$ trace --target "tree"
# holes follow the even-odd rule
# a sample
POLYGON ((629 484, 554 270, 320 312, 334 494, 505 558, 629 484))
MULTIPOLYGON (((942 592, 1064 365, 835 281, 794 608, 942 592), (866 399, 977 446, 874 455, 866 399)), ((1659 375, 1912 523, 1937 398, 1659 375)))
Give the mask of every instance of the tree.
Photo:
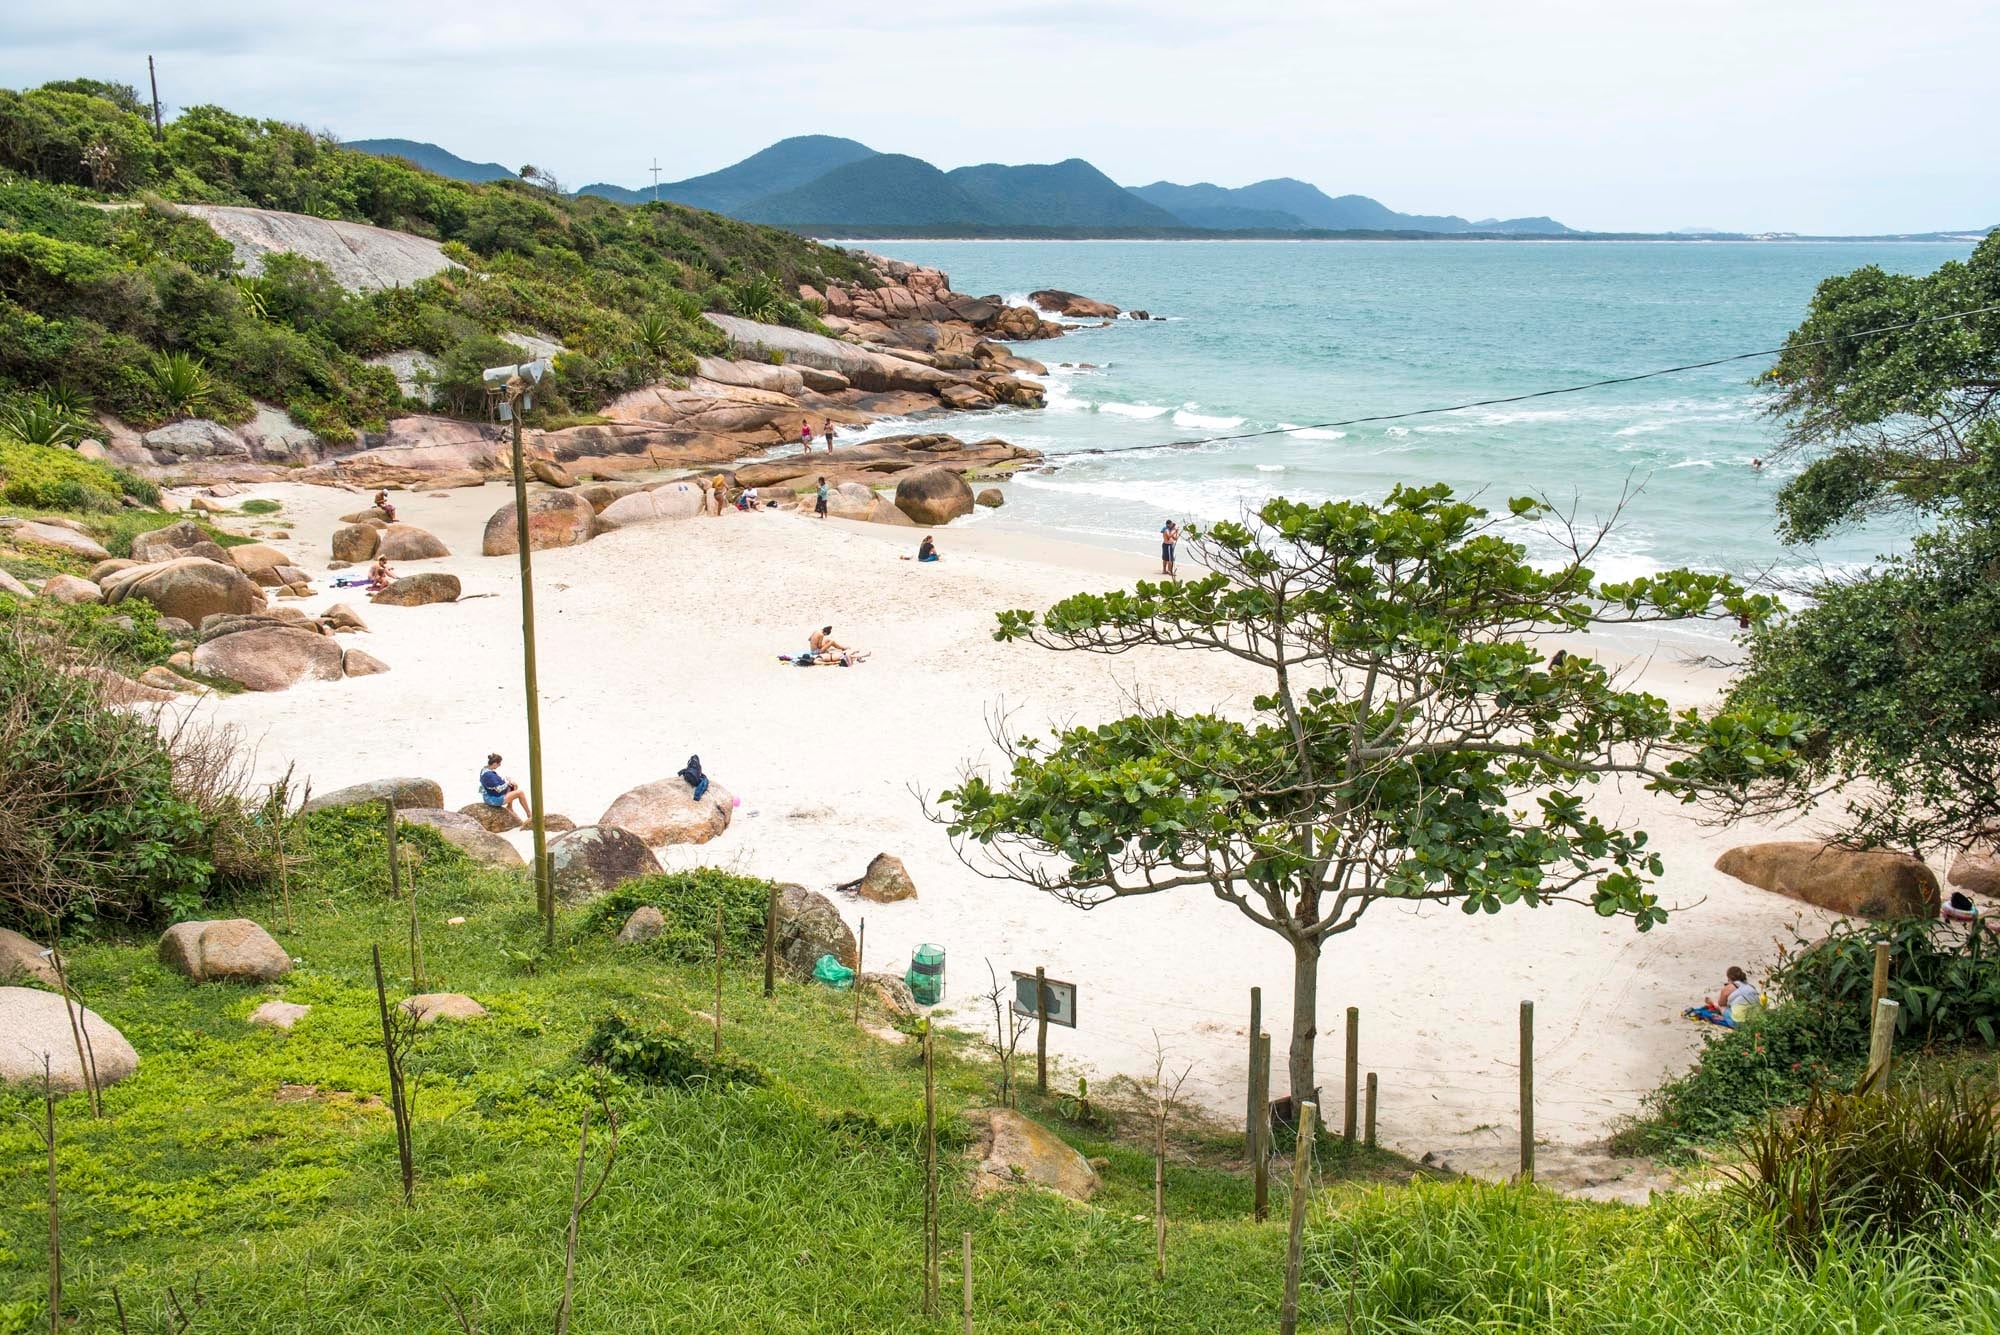
POLYGON ((1994 234, 1969 257, 1922 276, 1890 275, 1873 266, 1824 281, 1770 378, 1781 388, 1772 410, 1785 421, 1785 449, 1811 455, 1806 467, 1779 495, 1780 531, 1790 541, 1810 541, 1867 516, 1898 511, 1933 523, 1908 551, 1860 572, 1813 581, 1796 609, 1759 627, 1750 640, 1747 671, 1732 689, 1732 702, 1750 708, 1777 705, 1804 712, 1808 726, 1797 765, 1760 785, 1762 801, 1788 808, 1837 792, 1845 808, 1843 840, 1861 845, 1890 844, 1919 851, 1989 839, 2000 824, 2000 586, 1992 573, 2000 568, 2000 308, 2000 270, 2000 234, 1994 234), (1914 328, 1869 332, 1921 320, 1914 328))
POLYGON ((1938 512, 1956 504, 1959 480, 1984 451, 2000 448, 2000 233, 1993 233, 1963 262, 1948 262, 1929 275, 1896 275, 1871 265, 1824 281, 1768 378, 1779 392, 1768 411, 1785 424, 1779 452, 1811 455, 1805 470, 1785 486, 1779 497, 1780 531, 1790 541, 1810 542, 1867 515, 1898 509, 1938 512))
POLYGON ((1002 744, 1012 764, 1004 787, 973 771, 940 797, 940 815, 968 858, 976 847, 1005 874, 1080 906, 1201 886, 1292 946, 1295 962, 1289 1073, 1295 1096, 1313 1091, 1318 968, 1326 942, 1357 927, 1377 902, 1450 902, 1471 913, 1573 900, 1647 930, 1667 916, 1647 884, 1663 872, 1642 831, 1608 827, 1586 809, 1580 790, 1607 775, 1628 774, 1687 800, 1738 793, 1754 776, 1786 766, 1797 721, 1771 710, 1673 714, 1659 698, 1618 687, 1603 665, 1578 654, 1547 661, 1531 636, 1582 631, 1597 623, 1769 615, 1775 604, 1718 576, 1679 571, 1601 586, 1585 563, 1604 535, 1552 524, 1565 559, 1542 570, 1501 530, 1553 517, 1545 502, 1521 498, 1498 518, 1440 486, 1395 489, 1383 504, 1267 502, 1251 523, 1222 523, 1187 538, 1206 577, 1066 600, 1044 613, 1001 612, 996 639, 1028 639, 1048 649, 1113 654, 1154 647, 1220 652, 1251 665, 1270 680, 1245 719, 1150 708, 1110 722, 1002 744))

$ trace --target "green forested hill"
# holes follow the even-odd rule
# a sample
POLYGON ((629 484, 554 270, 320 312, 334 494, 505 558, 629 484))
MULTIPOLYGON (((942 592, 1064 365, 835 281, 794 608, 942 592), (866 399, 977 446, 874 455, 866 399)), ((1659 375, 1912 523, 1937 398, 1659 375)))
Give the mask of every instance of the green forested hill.
POLYGON ((581 412, 665 372, 683 371, 718 338, 697 316, 712 308, 808 326, 813 318, 785 295, 798 281, 862 280, 863 267, 849 255, 786 233, 671 204, 634 208, 595 198, 568 198, 518 181, 462 182, 347 148, 298 127, 201 106, 184 110, 157 141, 130 88, 77 79, 25 91, 0 90, 0 399, 33 395, 69 412, 106 411, 142 426, 193 413, 240 421, 254 397, 284 406, 303 424, 336 441, 378 424, 404 406, 391 375, 364 358, 415 347, 439 359, 441 400, 449 410, 478 412, 477 369, 507 358, 491 337, 504 329, 533 329, 567 345, 542 412, 581 412), (195 202, 253 206, 385 226, 440 240, 463 268, 407 287, 356 295, 341 290, 319 264, 279 256, 254 280, 237 273, 229 245, 172 205, 195 202))

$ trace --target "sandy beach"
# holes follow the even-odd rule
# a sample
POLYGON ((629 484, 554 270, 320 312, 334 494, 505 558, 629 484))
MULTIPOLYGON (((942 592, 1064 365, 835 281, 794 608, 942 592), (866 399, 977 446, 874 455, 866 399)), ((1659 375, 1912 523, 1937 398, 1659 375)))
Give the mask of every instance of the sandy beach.
MULTIPOLYGON (((1237 665, 1178 653, 1092 658, 992 642, 993 613, 1150 576, 1157 569, 1148 535, 1134 534, 1129 556, 984 524, 934 531, 946 559, 928 567, 898 559, 917 545, 912 530, 775 513, 726 516, 629 528, 535 557, 548 808, 589 824, 627 788, 674 774, 691 753, 742 801, 730 830, 709 845, 663 851, 666 866, 713 864, 830 892, 885 850, 905 861, 920 898, 888 907, 840 900, 850 923, 866 912, 868 967, 901 969, 921 941, 949 951, 949 1010, 976 1029, 988 969, 1036 968, 1079 984, 1079 1028, 1051 1034, 1065 1076, 1149 1073, 1156 1033, 1198 1101, 1223 1116, 1242 1110, 1249 988, 1261 985, 1275 1051, 1288 1043, 1290 952, 1227 905, 1192 890, 1081 911, 964 866, 919 803, 992 754, 988 720, 1005 709, 1014 733, 1111 716, 1137 688, 1181 706, 1242 711, 1255 684, 1237 665), (863 666, 803 671, 776 661, 829 621, 840 640, 873 652, 863 666)), ((1343 1008, 1360 1006, 1362 1068, 1380 1073, 1382 1139, 1412 1154, 1513 1144, 1517 1003, 1537 1001, 1538 1134, 1574 1146, 1601 1140, 1661 1077, 1685 1066, 1702 1037, 1678 1012, 1713 990, 1726 964, 1764 965, 1804 909, 1712 870, 1723 848, 1769 836, 1763 827, 1714 830, 1672 802, 1607 785, 1592 799, 1606 815, 1643 825, 1664 857, 1670 922, 1647 935, 1570 905, 1469 918, 1454 909, 1375 907, 1363 927, 1329 945, 1322 977, 1320 1075, 1337 1105, 1343 1008)), ((199 715, 241 729, 266 777, 293 766, 319 790, 399 773, 441 780, 450 806, 475 800, 475 772, 490 749, 526 779, 516 559, 478 556, 481 529, 510 493, 494 485, 445 493, 397 493, 399 518, 436 533, 454 555, 400 568, 451 570, 465 585, 457 605, 372 607, 358 591, 324 591, 301 608, 350 603, 372 628, 348 640, 390 665, 380 676, 203 700, 199 715)), ((280 500, 294 537, 276 540, 326 589, 327 540, 337 517, 366 498, 329 488, 269 484, 246 493, 280 500)), ((1711 699, 1721 678, 1661 653, 1643 665, 1643 684, 1679 705, 1711 699)))

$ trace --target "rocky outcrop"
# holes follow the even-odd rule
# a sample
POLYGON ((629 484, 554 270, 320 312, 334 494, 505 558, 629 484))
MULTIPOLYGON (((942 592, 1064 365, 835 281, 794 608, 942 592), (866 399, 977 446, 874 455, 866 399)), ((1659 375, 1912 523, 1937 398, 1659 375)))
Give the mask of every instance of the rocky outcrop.
POLYGON ((591 900, 629 880, 660 872, 660 866, 650 849, 637 835, 612 826, 584 826, 550 841, 548 848, 553 882, 557 896, 563 903, 573 905, 591 900))
POLYGON ((398 577, 388 587, 370 595, 370 603, 388 606, 411 607, 456 602, 461 595, 463 585, 457 576, 444 572, 431 571, 398 577))
POLYGON ((1091 1199, 1100 1184, 1096 1173, 1084 1156, 1048 1129, 1012 1109, 986 1109, 967 1114, 976 1134, 974 1195, 984 1195, 1004 1188, 1024 1185, 1052 1191, 1079 1201, 1091 1199))
MULTIPOLYGON (((542 550, 576 545, 588 541, 595 531, 596 514, 588 500, 572 491, 544 491, 529 497, 527 514, 530 550, 542 550)), ((518 555, 518 520, 515 506, 510 503, 496 510, 487 523, 482 537, 482 553, 487 556, 518 555)))
POLYGON ((290 582, 280 574, 292 566, 292 558, 277 549, 261 543, 252 543, 226 549, 224 558, 261 587, 278 587, 290 582))
POLYGON ((193 666, 201 674, 230 681, 252 691, 280 691, 309 680, 334 681, 343 676, 343 653, 338 643, 315 628, 275 619, 243 617, 230 633, 211 636, 204 626, 204 638, 194 651, 193 666))
POLYGON ((527 864, 511 843, 484 828, 477 819, 459 812, 433 808, 398 808, 398 819, 404 822, 424 825, 436 830, 445 840, 461 850, 482 866, 497 868, 517 868, 527 864))
POLYGON ((559 464, 553 461, 539 458, 526 462, 526 469, 538 481, 549 486, 561 489, 571 488, 577 485, 575 478, 559 464))
POLYGON ((45 1073, 56 1093, 73 1093, 85 1089, 87 1074, 99 1089, 109 1087, 137 1071, 139 1055, 119 1031, 91 1009, 78 1005, 73 1010, 58 993, 32 988, 0 987, 0 1067, 0 1084, 41 1089, 45 1073), (88 1074, 77 1050, 78 1028, 87 1040, 85 1050, 90 1062, 88 1074))
POLYGON ((180 210, 198 217, 230 243, 245 274, 262 274, 265 257, 274 253, 298 254, 328 265, 336 281, 352 292, 411 285, 457 266, 445 256, 439 242, 364 224, 263 209, 212 205, 182 205, 180 210))
POLYGON ((409 524, 392 523, 379 533, 379 544, 374 555, 393 561, 415 561, 448 557, 450 553, 445 544, 427 531, 409 524))
POLYGON ((62 604, 95 604, 103 601, 103 592, 97 585, 86 579, 64 574, 59 574, 46 579, 37 594, 44 600, 62 604))
POLYGON ((845 925, 835 904, 824 895, 793 884, 781 886, 780 919, 775 949, 791 972, 802 977, 810 976, 814 966, 823 955, 831 954, 850 969, 857 964, 857 947, 853 931, 845 925))
POLYGON ((368 626, 350 606, 340 603, 336 603, 328 606, 318 617, 319 623, 331 632, 368 632, 368 626))
POLYGON ((1121 314, 1120 307, 1059 289, 1046 289, 1029 293, 1029 299, 1040 309, 1074 319, 1115 319, 1121 314))
POLYGON ((250 919, 238 919, 182 922, 168 929, 159 942, 158 957, 163 964, 195 981, 270 982, 290 972, 293 962, 280 945, 260 926, 250 919))
MULTIPOLYGON (((496 834, 523 828, 524 822, 514 813, 513 809, 505 806, 489 806, 483 800, 466 805, 458 809, 457 813, 472 820, 488 832, 496 834)), ((554 828, 549 826, 545 816, 545 828, 554 828)))
POLYGON ((49 988, 60 987, 59 976, 48 951, 31 939, 9 929, 0 928, 0 984, 17 985, 38 985, 49 988))
POLYGON ((878 903, 890 903, 917 897, 917 890, 904 865, 898 858, 885 852, 876 855, 870 862, 863 876, 856 885, 856 892, 861 898, 878 903))
POLYGON ((2000 856, 1989 850, 1967 849, 1956 856, 1950 865, 1946 881, 1951 885, 1986 897, 2000 897, 2000 856))
POLYGON ((1842 915, 1867 918, 1936 917, 1941 896, 1935 875, 1920 861, 1903 854, 1876 850, 1860 851, 1838 848, 1815 841, 1779 841, 1731 848, 1715 862, 1716 869, 1747 883, 1842 915))
POLYGON ((376 675, 390 671, 387 664, 362 650, 350 649, 344 652, 342 660, 342 675, 349 678, 376 675))
POLYGON ((437 810, 444 806, 442 786, 431 780, 413 777, 390 777, 349 786, 310 798, 301 809, 306 813, 348 806, 392 802, 398 810, 411 809, 437 810))
POLYGON ((251 1025, 289 1031, 311 1011, 310 1004, 291 1003, 280 1000, 269 1000, 260 1005, 246 1018, 251 1025))
POLYGON ((102 561, 109 557, 109 551, 85 533, 54 521, 33 521, 0 516, 0 529, 11 542, 55 549, 92 561, 102 561))
POLYGON ((919 525, 938 525, 973 512, 974 501, 971 489, 959 473, 946 468, 934 467, 905 474, 898 481, 895 496, 895 506, 919 525))
POLYGON ((134 536, 131 545, 132 558, 139 564, 164 562, 187 556, 199 556, 221 563, 231 563, 228 553, 201 528, 189 520, 180 522, 134 536))
POLYGON ((884 437, 825 453, 789 455, 740 464, 733 471, 737 485, 770 489, 811 487, 821 475, 835 485, 850 481, 880 486, 914 470, 939 467, 961 474, 982 475, 1003 473, 1042 462, 1041 452, 992 438, 969 443, 945 433, 924 433, 884 437))
POLYGON ((998 508, 1004 505, 1005 501, 1004 495, 998 488, 985 488, 976 493, 974 500, 976 505, 987 508, 998 508))
POLYGON ((722 834, 730 824, 734 803, 726 788, 712 782, 701 800, 696 802, 686 781, 676 776, 633 788, 614 801, 597 823, 600 827, 614 827, 634 833, 649 846, 703 844, 722 834))
POLYGON ((23 601, 31 600, 35 596, 34 591, 4 570, 0 568, 0 592, 23 601))
POLYGON ((155 564, 136 565, 108 576, 101 585, 107 603, 115 605, 133 597, 150 603, 164 616, 174 617, 197 626, 205 617, 221 613, 249 613, 263 610, 266 597, 247 576, 230 564, 192 555, 155 564))
POLYGON ((634 525, 681 520, 701 515, 704 503, 701 489, 690 483, 678 482, 632 493, 610 502, 596 517, 599 531, 611 531, 634 525))

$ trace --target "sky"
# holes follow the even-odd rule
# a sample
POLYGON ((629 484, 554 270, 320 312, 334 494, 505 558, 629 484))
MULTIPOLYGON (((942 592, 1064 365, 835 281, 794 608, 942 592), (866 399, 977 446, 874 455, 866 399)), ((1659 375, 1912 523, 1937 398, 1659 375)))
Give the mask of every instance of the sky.
POLYGON ((574 0, 568 5, 497 0, 346 0, 340 5, 205 0, 6 0, 0 35, 0 88, 84 75, 146 86, 146 55, 157 58, 165 108, 211 103, 352 138, 397 137, 434 142, 468 159, 543 166, 570 188, 597 180, 635 186, 711 171, 788 135, 825 132, 952 166, 1086 158, 1123 184, 1304 178, 1332 194, 1363 193, 1405 212, 1505 217, 1544 214, 1588 230, 1718 229, 1852 235, 2000 224, 2000 77, 2000 5, 1988 0, 1678 0, 1457 0, 1336 0, 1287 6, 1248 0, 1031 0, 983 5, 837 0, 574 0))

